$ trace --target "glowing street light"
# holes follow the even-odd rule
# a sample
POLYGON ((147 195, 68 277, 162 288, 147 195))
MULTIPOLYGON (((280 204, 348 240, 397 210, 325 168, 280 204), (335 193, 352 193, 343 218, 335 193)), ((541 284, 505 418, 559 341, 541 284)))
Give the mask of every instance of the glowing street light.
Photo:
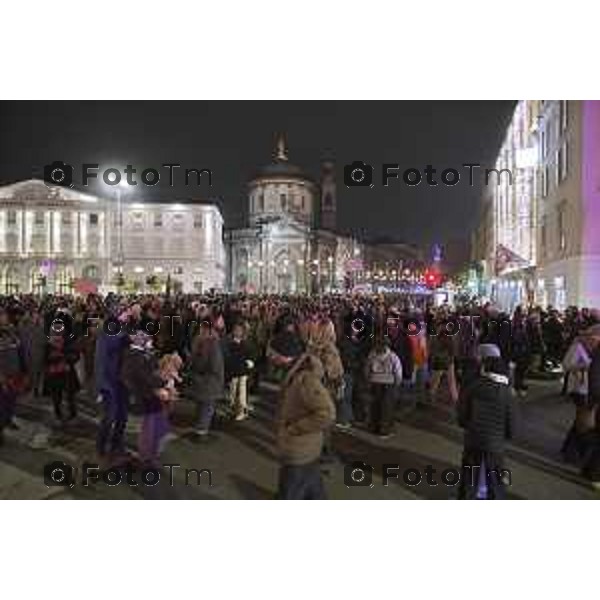
POLYGON ((117 202, 117 212, 118 224, 117 235, 118 233, 117 264, 121 267, 124 263, 123 240, 123 221, 122 198, 122 193, 129 188, 126 180, 121 179, 118 183, 114 185, 117 202))

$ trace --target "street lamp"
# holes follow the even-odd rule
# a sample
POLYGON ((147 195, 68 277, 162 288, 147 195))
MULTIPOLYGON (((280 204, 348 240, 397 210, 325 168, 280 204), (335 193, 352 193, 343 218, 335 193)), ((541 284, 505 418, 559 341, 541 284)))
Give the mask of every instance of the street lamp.
POLYGON ((329 255, 327 259, 328 265, 329 263, 330 283, 330 293, 333 289, 334 277, 333 263, 334 259, 332 255, 329 255))
POLYGON ((315 270, 310 273, 316 278, 315 285, 315 291, 318 293, 322 292, 321 291, 321 278, 320 263, 319 259, 314 259, 311 263, 315 266, 315 270))
MULTIPOLYGON (((296 261, 297 266, 296 273, 296 292, 298 293, 300 290, 300 283, 302 268, 304 265, 304 260, 300 258, 296 261)), ((305 281, 303 281, 303 292, 305 289, 305 281)), ((305 280, 305 276, 301 279, 305 280)))
POLYGON ((117 234, 117 258, 116 262, 118 266, 122 268, 124 263, 123 240, 123 220, 122 199, 122 195, 128 185, 126 181, 122 179, 114 186, 117 202, 117 217, 118 221, 117 234))
POLYGON ((259 287, 260 293, 264 293, 263 280, 263 272, 264 262, 263 260, 259 260, 257 264, 259 268, 259 287))

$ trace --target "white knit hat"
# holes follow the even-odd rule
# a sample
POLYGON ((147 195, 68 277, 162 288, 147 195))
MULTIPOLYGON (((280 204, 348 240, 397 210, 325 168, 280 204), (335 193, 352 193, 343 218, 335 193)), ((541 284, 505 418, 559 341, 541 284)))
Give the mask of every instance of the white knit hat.
POLYGON ((484 343, 479 346, 478 353, 480 359, 489 358, 501 358, 501 353, 499 348, 497 345, 489 343, 484 343))

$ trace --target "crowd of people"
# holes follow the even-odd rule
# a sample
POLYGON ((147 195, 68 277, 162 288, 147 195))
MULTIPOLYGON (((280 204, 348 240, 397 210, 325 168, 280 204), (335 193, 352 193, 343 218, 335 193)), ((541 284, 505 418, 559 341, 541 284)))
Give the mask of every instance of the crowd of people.
MULTIPOLYGON (((276 430, 280 459, 279 498, 324 498, 320 464, 334 453, 331 431, 350 432, 357 427, 383 439, 393 435, 400 389, 411 391, 419 404, 447 403, 464 429, 463 466, 483 466, 496 473, 502 466, 506 443, 514 436, 515 400, 527 393, 529 376, 564 373, 562 393, 571 397, 577 413, 562 449, 566 460, 579 462, 584 475, 594 482, 600 480, 600 322, 598 311, 571 307, 562 313, 553 309, 517 307, 512 315, 500 312, 492 305, 469 302, 456 306, 431 306, 426 300, 398 295, 334 294, 320 296, 168 295, 123 296, 112 294, 81 297, 19 295, 0 297, 0 445, 6 428, 16 428, 19 398, 27 394, 50 401, 57 427, 77 418, 81 393, 97 400, 101 411, 96 442, 99 464, 116 467, 132 462, 159 467, 161 449, 178 398, 182 395, 194 404, 193 440, 203 444, 215 439, 211 429, 216 419, 246 420, 253 412, 252 400, 264 379, 278 386, 276 430), (142 425, 135 454, 128 446, 125 432, 132 405, 142 413, 142 425)), ((501 479, 461 486, 461 498, 502 498, 505 492, 501 479)))

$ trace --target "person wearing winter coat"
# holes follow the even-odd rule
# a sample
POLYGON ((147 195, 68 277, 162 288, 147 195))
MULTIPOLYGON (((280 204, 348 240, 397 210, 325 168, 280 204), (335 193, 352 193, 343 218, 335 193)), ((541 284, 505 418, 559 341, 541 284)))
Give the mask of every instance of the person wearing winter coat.
POLYGON ((434 324, 435 331, 428 338, 428 346, 430 373, 430 386, 429 390, 431 402, 435 402, 440 385, 444 375, 446 378, 451 401, 455 404, 458 398, 458 391, 456 377, 455 363, 457 344, 455 336, 450 335, 446 330, 446 325, 445 321, 441 320, 434 324))
POLYGON ((370 421, 370 427, 373 433, 383 438, 389 437, 393 432, 395 406, 397 395, 397 391, 403 379, 401 362, 397 355, 390 349, 386 338, 381 337, 376 339, 372 350, 367 359, 365 367, 365 374, 369 387, 371 400, 370 421))
POLYGON ((225 370, 223 352, 221 341, 209 322, 202 322, 197 334, 192 343, 191 362, 191 395, 196 404, 196 422, 194 431, 197 441, 209 441, 208 434, 216 408, 217 403, 226 397, 225 388, 225 370))
POLYGON ((515 364, 514 373, 514 388, 517 393, 521 395, 527 391, 528 387, 525 382, 525 378, 531 362, 531 347, 525 318, 520 307, 517 307, 513 317, 510 344, 510 360, 515 364))
POLYGON ((497 347, 491 344, 486 344, 481 346, 482 354, 482 372, 478 378, 462 390, 457 407, 459 423, 464 431, 464 446, 462 464, 463 468, 459 492, 459 499, 501 499, 505 497, 506 472, 503 467, 505 444, 514 436, 514 415, 511 390, 509 385, 508 368, 497 347))
POLYGON ((593 347, 590 354, 591 360, 588 371, 588 385, 589 401, 590 407, 595 411, 596 422, 598 422, 598 417, 600 414, 598 407, 600 404, 600 325, 595 325, 585 331, 586 338, 589 339, 593 347))
POLYGON ((367 420, 368 406, 366 399, 368 395, 368 384, 365 377, 364 366, 371 349, 371 339, 360 336, 356 330, 350 327, 346 334, 341 337, 339 343, 339 350, 344 372, 343 395, 338 408, 337 423, 346 428, 353 422, 363 422, 367 420))
POLYGON ((0 306, 0 446, 4 440, 4 428, 9 427, 16 427, 13 420, 18 396, 26 388, 26 379, 25 362, 20 341, 16 331, 9 321, 8 313, 0 306))
POLYGON ((160 468, 159 457, 162 441, 169 429, 168 413, 164 406, 170 400, 170 394, 160 374, 159 362, 152 348, 153 338, 143 329, 138 329, 130 334, 130 344, 124 353, 121 369, 121 377, 131 396, 135 396, 137 402, 141 405, 143 415, 142 424, 138 440, 138 454, 141 464, 148 468, 160 468))
POLYGON ((312 354, 306 353, 299 357, 288 373, 284 381, 277 422, 277 445, 281 464, 279 473, 278 498, 287 500, 300 499, 325 499, 325 494, 320 469, 320 461, 324 440, 324 434, 333 424, 335 417, 335 407, 330 395, 322 382, 324 370, 320 360, 312 354))
POLYGON ((587 431, 580 438, 580 454, 583 460, 582 475, 588 479, 596 489, 600 489, 600 365, 600 325, 596 324, 586 330, 582 336, 588 343, 588 354, 590 361, 587 373, 588 394, 587 405, 585 410, 586 422, 584 426, 587 431))
POLYGON ((340 391, 343 380, 344 370, 339 351, 336 345, 336 336, 334 327, 332 321, 328 320, 323 320, 316 323, 311 332, 307 346, 307 351, 316 356, 320 360, 324 370, 324 378, 323 383, 328 390, 333 401, 336 403, 340 395, 340 391))
POLYGON ((584 456, 586 434, 595 428, 595 410, 589 399, 588 371, 592 362, 591 356, 598 341, 591 336, 583 335, 574 339, 563 358, 562 364, 564 371, 569 376, 566 380, 566 392, 575 405, 575 418, 562 446, 561 451, 567 461, 577 462, 584 456))
POLYGON ((75 369, 75 365, 80 357, 75 341, 59 333, 51 333, 46 346, 44 366, 44 390, 51 398, 56 419, 60 424, 65 418, 63 411, 63 400, 66 395, 68 409, 68 420, 74 419, 77 415, 76 395, 80 388, 80 383, 75 369))
POLYGON ((47 338, 44 327, 43 316, 35 310, 32 315, 32 319, 29 344, 30 344, 28 356, 29 362, 28 369, 31 379, 31 384, 34 396, 39 396, 43 389, 43 379, 45 350, 47 338))
POLYGON ((299 333, 297 323, 291 316, 288 315, 280 319, 277 327, 277 331, 270 341, 267 348, 266 354, 270 370, 271 376, 275 381, 280 382, 285 378, 288 371, 298 357, 304 353, 305 349, 305 345, 299 333))
POLYGON ((121 378, 121 365, 124 353, 129 343, 129 337, 125 328, 125 323, 128 317, 127 311, 123 311, 119 317, 114 317, 107 325, 99 324, 94 359, 94 367, 96 392, 100 401, 103 414, 99 425, 96 442, 96 449, 100 463, 107 461, 117 463, 122 460, 128 460, 125 435, 129 412, 129 393, 121 378))
POLYGON ((249 413, 248 400, 248 376, 254 364, 251 358, 250 349, 245 338, 245 325, 241 322, 233 324, 231 335, 226 339, 224 347, 225 371, 225 380, 228 388, 230 405, 234 413, 235 420, 240 421, 246 419, 249 413))

